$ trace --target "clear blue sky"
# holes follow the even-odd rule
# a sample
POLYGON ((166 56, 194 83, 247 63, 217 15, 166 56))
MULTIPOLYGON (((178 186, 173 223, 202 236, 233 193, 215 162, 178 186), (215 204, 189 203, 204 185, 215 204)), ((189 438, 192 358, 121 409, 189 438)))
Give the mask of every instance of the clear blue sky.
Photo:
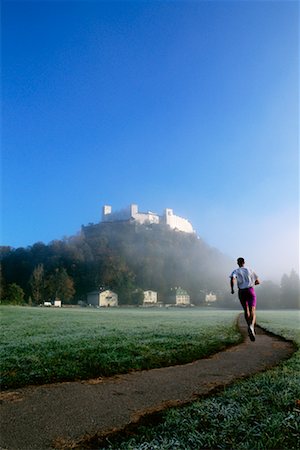
POLYGON ((102 204, 111 204, 114 211, 136 202, 142 211, 150 210, 161 214, 166 207, 173 208, 174 213, 189 219, 200 236, 213 246, 234 258, 241 255, 264 278, 277 278, 299 265, 298 205, 299 46, 299 3, 295 1, 97 1, 18 1, 2 1, 2 244, 15 247, 31 245, 38 241, 48 242, 78 233, 82 224, 100 221, 102 204))

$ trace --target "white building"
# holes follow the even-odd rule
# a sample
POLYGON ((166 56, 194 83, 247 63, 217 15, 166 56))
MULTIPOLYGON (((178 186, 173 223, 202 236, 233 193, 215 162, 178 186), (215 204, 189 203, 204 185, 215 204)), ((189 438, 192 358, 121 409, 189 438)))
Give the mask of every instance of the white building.
POLYGON ((205 298, 205 302, 209 304, 213 303, 217 301, 217 296, 211 292, 208 294, 206 294, 205 298))
POLYGON ((103 307, 113 307, 118 306, 118 295, 110 290, 106 290, 102 291, 97 290, 91 292, 87 294, 87 301, 88 305, 103 307))
POLYGON ((103 208, 102 221, 105 222, 126 221, 133 220, 138 222, 142 224, 147 222, 148 223, 159 223, 159 217, 156 213, 150 212, 150 211, 146 213, 138 212, 138 206, 135 204, 131 204, 130 206, 121 210, 112 213, 112 207, 106 204, 103 208))
POLYGON ((112 212, 112 207, 109 205, 104 205, 102 213, 102 221, 105 222, 128 221, 135 221, 142 224, 147 223, 163 223, 167 225, 172 229, 189 233, 194 233, 193 227, 190 222, 186 219, 179 216, 174 215, 173 210, 169 208, 167 208, 162 216, 159 215, 150 211, 144 213, 138 211, 138 205, 132 204, 128 207, 123 209, 116 212, 112 212))
POLYGON ((143 305, 145 306, 157 304, 157 292, 149 290, 148 291, 144 291, 144 296, 143 305))
POLYGON ((185 232, 188 233, 194 233, 194 231, 191 223, 186 219, 179 216, 173 214, 173 210, 168 208, 165 211, 165 216, 161 218, 161 222, 164 222, 172 229, 185 232))
POLYGON ((178 306, 186 306, 191 304, 190 301, 190 297, 186 291, 180 287, 175 287, 175 288, 171 290, 171 294, 169 297, 170 304, 172 304, 178 306))
POLYGON ((177 288, 176 290, 175 288, 175 293, 176 305, 182 306, 183 305, 190 305, 190 297, 187 292, 183 289, 181 288, 177 288))

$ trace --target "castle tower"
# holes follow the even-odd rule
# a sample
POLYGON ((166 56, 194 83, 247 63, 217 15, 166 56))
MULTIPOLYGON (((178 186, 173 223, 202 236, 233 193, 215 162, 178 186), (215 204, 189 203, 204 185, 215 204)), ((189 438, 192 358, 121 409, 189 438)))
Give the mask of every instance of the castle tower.
POLYGON ((173 209, 167 208, 165 210, 165 215, 164 220, 165 218, 165 223, 171 227, 172 229, 173 227, 173 209))
POLYGON ((131 204, 130 207, 130 213, 132 218, 136 218, 138 214, 138 205, 136 204, 131 204))
POLYGON ((102 221, 106 221, 108 217, 106 217, 110 215, 112 211, 112 207, 109 205, 104 205, 102 209, 102 221))

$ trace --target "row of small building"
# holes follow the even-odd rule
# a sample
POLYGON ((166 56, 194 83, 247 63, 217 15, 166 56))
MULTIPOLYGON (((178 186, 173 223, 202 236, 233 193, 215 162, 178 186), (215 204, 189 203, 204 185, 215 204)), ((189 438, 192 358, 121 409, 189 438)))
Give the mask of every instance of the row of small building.
MULTIPOLYGON (((92 306, 99 307, 114 307, 118 306, 118 295, 114 292, 110 290, 96 290, 98 291, 93 291, 87 294, 87 304, 92 306)), ((190 297, 186 291, 179 287, 173 289, 171 294, 169 297, 169 303, 178 306, 187 306, 191 305, 190 297)), ((142 293, 144 293, 143 306, 158 306, 162 303, 158 301, 158 296, 157 292, 151 290, 147 290, 142 293)), ((209 293, 205 301, 214 302, 216 299, 216 295, 209 293)))
MULTIPOLYGON (((87 304, 92 306, 103 307, 111 307, 118 306, 118 295, 114 292, 110 290, 96 290, 98 291, 93 291, 87 294, 87 304)), ((175 288, 170 298, 170 302, 179 306, 190 305, 190 297, 186 291, 180 288, 175 288)), ((159 305, 157 292, 150 290, 143 291, 144 295, 143 304, 144 306, 159 305)))

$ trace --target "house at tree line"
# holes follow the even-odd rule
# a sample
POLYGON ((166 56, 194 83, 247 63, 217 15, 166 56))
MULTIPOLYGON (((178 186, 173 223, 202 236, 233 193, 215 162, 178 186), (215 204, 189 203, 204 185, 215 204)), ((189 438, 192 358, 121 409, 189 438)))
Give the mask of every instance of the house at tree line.
POLYGON ((157 292, 150 290, 146 290, 148 291, 144 291, 144 296, 143 305, 145 306, 149 306, 157 304, 158 301, 157 292))
POLYGON ((170 302, 170 303, 174 304, 174 303, 178 306, 186 306, 191 304, 190 301, 190 297, 186 290, 185 290, 180 287, 177 287, 173 289, 171 294, 169 298, 170 302))
POLYGON ((112 291, 110 290, 94 290, 96 291, 89 292, 87 295, 87 304, 90 305, 98 307, 114 307, 118 306, 118 295, 112 291))
POLYGON ((209 294, 206 294, 205 299, 205 303, 209 305, 210 305, 216 302, 217 300, 217 295, 212 293, 211 291, 209 294))

